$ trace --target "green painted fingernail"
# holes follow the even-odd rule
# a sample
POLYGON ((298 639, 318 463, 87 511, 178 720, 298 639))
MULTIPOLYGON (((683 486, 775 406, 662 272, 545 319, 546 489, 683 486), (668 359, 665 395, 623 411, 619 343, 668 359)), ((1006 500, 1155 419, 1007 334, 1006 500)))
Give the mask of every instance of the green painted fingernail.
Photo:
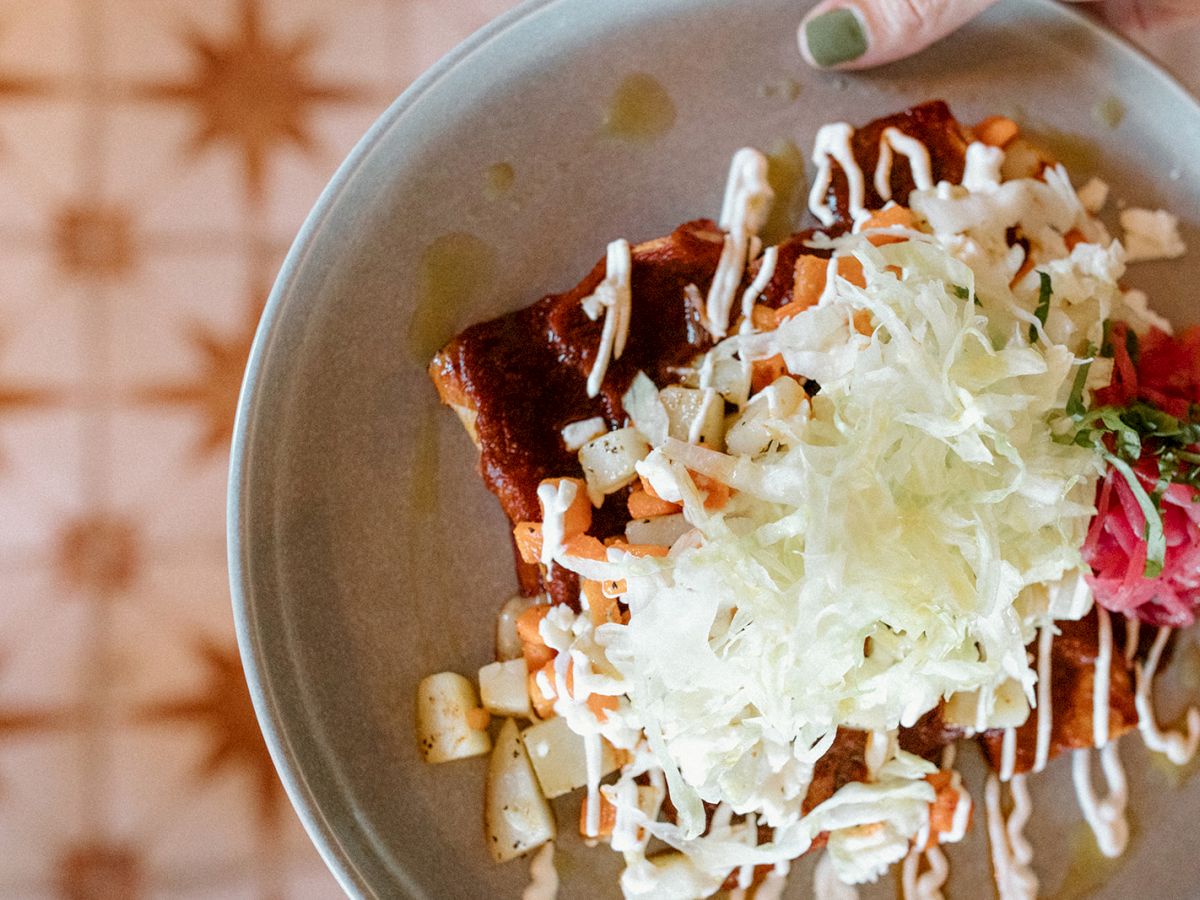
POLYGON ((829 11, 813 18, 805 26, 805 39, 812 59, 818 66, 829 67, 859 59, 867 50, 867 37, 862 23, 857 15, 850 9, 841 8, 829 11))

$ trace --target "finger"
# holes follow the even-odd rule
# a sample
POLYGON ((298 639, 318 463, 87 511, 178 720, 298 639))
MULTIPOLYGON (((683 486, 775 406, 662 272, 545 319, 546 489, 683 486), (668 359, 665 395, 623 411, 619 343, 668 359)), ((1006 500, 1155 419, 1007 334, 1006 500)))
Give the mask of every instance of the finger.
POLYGON ((1200 19, 1200 3, 1195 0, 1104 0, 1099 6, 1102 16, 1116 27, 1127 30, 1136 28, 1141 29, 1179 24, 1185 21, 1200 19))
POLYGON ((879 65, 916 53, 955 30, 993 4, 997 0, 823 0, 806 15, 799 28, 798 40, 801 53, 807 62, 819 68, 857 69, 879 65))

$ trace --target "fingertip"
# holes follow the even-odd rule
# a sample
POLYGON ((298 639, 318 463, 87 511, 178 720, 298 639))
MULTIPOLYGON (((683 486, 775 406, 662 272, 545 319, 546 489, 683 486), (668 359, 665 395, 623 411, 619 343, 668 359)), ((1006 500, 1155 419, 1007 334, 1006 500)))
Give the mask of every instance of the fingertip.
POLYGON ((834 1, 817 4, 800 23, 797 36, 800 53, 808 64, 819 69, 842 68, 852 64, 866 55, 869 46, 867 25, 860 11, 852 5, 834 1))

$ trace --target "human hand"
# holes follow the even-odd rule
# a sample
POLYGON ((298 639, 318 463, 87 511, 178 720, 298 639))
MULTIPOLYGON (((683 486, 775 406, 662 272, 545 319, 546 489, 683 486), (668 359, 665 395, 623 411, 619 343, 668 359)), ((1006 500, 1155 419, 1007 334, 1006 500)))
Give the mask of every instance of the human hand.
MULTIPOLYGON (((805 17, 800 26, 798 36, 801 54, 812 65, 819 68, 858 69, 880 65, 914 54, 954 31, 994 4, 998 0, 822 0, 805 17)), ((1200 0, 1069 0, 1091 5, 1104 18, 1118 28, 1129 30, 1200 17, 1200 0)))

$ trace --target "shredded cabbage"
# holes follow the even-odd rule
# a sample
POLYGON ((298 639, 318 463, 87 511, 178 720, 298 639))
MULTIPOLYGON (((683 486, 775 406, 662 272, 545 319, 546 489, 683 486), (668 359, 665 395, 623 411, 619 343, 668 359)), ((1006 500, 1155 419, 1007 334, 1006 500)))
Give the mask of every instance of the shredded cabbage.
POLYGON ((667 439, 638 468, 664 479, 669 475, 703 541, 678 544, 667 559, 640 559, 625 572, 630 623, 602 628, 606 657, 625 682, 633 716, 642 724, 664 767, 683 836, 697 837, 704 825, 700 801, 725 802, 738 813, 754 811, 776 828, 796 824, 814 766, 840 725, 882 732, 908 725, 956 691, 987 690, 1013 678, 1031 694, 1034 680, 1024 652, 1037 624, 1015 604, 1024 589, 1077 572, 1101 464, 1091 450, 1053 442, 1046 419, 1065 404, 1078 362, 1072 350, 1044 335, 1031 344, 1024 326, 999 341, 987 308, 963 301, 960 289, 975 290, 975 273, 934 238, 876 247, 852 235, 836 245, 863 263, 865 290, 837 278, 821 303, 766 334, 733 337, 744 357, 783 356, 791 372, 819 380, 822 389, 808 409, 769 422, 780 441, 758 457, 737 457, 667 439), (688 470, 723 480, 740 491, 720 513, 708 514, 689 500, 688 470), (871 334, 856 332, 854 313, 870 313, 871 334))

